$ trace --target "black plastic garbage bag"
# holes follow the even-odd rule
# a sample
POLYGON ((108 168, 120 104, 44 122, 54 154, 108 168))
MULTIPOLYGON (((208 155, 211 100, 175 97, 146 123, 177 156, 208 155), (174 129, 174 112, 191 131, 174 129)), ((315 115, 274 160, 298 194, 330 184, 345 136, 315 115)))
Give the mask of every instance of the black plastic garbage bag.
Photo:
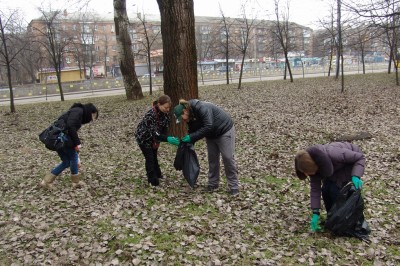
POLYGON ((188 183, 192 188, 195 186, 200 170, 198 159, 193 145, 194 144, 181 142, 177 150, 176 156, 174 162, 174 166, 176 170, 182 170, 184 176, 188 183))
POLYGON ((350 183, 343 187, 339 194, 335 203, 330 210, 327 216, 327 219, 325 224, 325 228, 331 231, 334 235, 341 236, 353 236, 365 241, 369 241, 368 237, 370 230, 367 223, 364 218, 363 212, 364 208, 364 202, 360 190, 355 189, 354 185, 350 183))

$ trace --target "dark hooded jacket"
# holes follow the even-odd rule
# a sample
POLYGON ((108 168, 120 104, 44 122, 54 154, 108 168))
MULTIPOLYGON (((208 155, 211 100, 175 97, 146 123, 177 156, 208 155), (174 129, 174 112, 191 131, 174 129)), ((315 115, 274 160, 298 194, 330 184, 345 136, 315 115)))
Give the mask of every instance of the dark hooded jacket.
POLYGON ((208 138, 217 138, 229 131, 234 125, 233 121, 229 115, 223 110, 217 106, 211 103, 203 101, 200 101, 196 99, 191 99, 193 100, 189 100, 190 108, 190 115, 188 123, 188 129, 190 136, 191 140, 193 143, 205 137, 208 138))
POLYGON ((89 103, 88 104, 74 103, 70 109, 59 117, 57 121, 62 120, 65 126, 65 132, 68 137, 68 142, 67 147, 74 147, 81 144, 80 139, 78 135, 78 131, 84 123, 86 124, 92 121, 92 113, 98 113, 97 108, 93 104, 89 103))
MULTIPOLYGON (((310 147, 306 150, 318 166, 318 170, 315 175, 310 176, 310 184, 311 188, 310 192, 311 204, 311 209, 320 208, 321 192, 321 184, 322 180, 327 179, 334 181, 339 188, 341 188, 350 181, 352 176, 360 177, 364 174, 365 162, 365 157, 361 150, 357 145, 345 142, 336 142, 323 145, 319 144, 310 147)), ((296 172, 299 177, 303 174, 297 169, 297 162, 295 162, 296 166, 296 172)))

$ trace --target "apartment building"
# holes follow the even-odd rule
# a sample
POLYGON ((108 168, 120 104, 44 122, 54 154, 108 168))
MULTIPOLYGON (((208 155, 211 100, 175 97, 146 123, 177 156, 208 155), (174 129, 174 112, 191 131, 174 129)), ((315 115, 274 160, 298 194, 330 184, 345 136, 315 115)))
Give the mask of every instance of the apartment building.
MULTIPOLYGON (((62 68, 83 68, 88 76, 95 76, 118 75, 119 66, 114 21, 110 19, 99 18, 99 16, 84 16, 80 18, 72 17, 65 12, 52 21, 44 19, 37 19, 30 22, 28 29, 37 39, 41 39, 42 44, 49 43, 44 39, 49 37, 49 27, 51 27, 62 58, 62 68)), ((244 34, 249 30, 246 56, 247 62, 263 62, 267 58, 277 59, 283 57, 281 45, 275 31, 276 23, 272 21, 257 20, 251 21, 252 27, 247 27, 243 20, 235 18, 226 18, 225 25, 222 18, 212 17, 195 17, 197 56, 199 61, 204 61, 225 58, 227 34, 229 35, 229 59, 239 60, 242 55, 244 34)), ((135 64, 139 66, 146 66, 149 53, 155 72, 162 71, 162 51, 161 22, 157 16, 136 14, 136 16, 130 18, 131 24, 130 35, 132 42, 132 48, 135 54, 135 64)), ((291 22, 286 41, 293 53, 305 56, 312 54, 312 29, 291 22)), ((52 68, 48 60, 42 60, 42 69, 52 68)), ((50 47, 41 47, 42 56, 47 58, 46 51, 50 47)))

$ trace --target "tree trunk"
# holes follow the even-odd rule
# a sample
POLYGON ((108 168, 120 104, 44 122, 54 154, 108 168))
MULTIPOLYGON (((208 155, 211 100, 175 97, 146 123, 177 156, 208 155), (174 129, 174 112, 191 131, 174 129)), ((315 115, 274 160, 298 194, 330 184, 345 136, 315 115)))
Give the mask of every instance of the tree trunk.
POLYGON ((62 85, 61 78, 61 71, 59 68, 56 70, 57 82, 59 89, 60 93, 61 101, 64 101, 64 97, 62 85))
POLYGON ((293 82, 293 76, 291 70, 290 63, 288 58, 288 54, 286 51, 285 56, 285 58, 288 72, 289 74, 290 82, 293 82))
POLYGON ((11 75, 11 70, 10 65, 7 61, 7 66, 6 64, 7 70, 7 76, 8 82, 10 93, 10 109, 11 113, 15 113, 16 111, 15 107, 13 91, 11 75))
POLYGON ((337 21, 338 39, 337 46, 336 65, 336 74, 335 78, 338 79, 340 72, 340 59, 342 52, 341 48, 342 48, 341 44, 342 44, 341 24, 341 1, 339 0, 337 0, 337 21))
POLYGON ((149 94, 152 95, 152 77, 151 60, 151 54, 149 42, 148 37, 146 36, 148 48, 147 51, 147 60, 149 77, 149 94))
MULTIPOLYGON (((164 93, 170 96, 174 107, 178 103, 181 98, 188 100, 198 98, 197 62, 197 58, 195 36, 195 22, 193 0, 157 0, 161 17, 161 29, 163 45, 164 69, 164 93)), ((184 134, 182 126, 177 126, 172 118, 171 129, 174 135, 180 136, 184 134)))
POLYGON ((245 57, 245 53, 242 55, 241 66, 238 85, 238 90, 242 89, 241 88, 242 79, 243 69, 245 57))
POLYGON ((114 0, 114 16, 115 30, 118 47, 118 54, 121 73, 123 77, 127 100, 133 100, 142 99, 143 97, 142 89, 137 77, 135 69, 135 65, 131 39, 129 35, 129 20, 127 15, 126 6, 126 0, 114 0))

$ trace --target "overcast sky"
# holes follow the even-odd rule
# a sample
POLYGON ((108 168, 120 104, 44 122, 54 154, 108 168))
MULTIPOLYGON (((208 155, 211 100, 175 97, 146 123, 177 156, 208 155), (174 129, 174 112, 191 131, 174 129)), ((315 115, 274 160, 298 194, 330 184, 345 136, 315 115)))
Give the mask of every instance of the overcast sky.
MULTIPOLYGON (((315 29, 318 28, 318 18, 323 18, 329 14, 329 8, 327 2, 331 2, 331 0, 290 0, 290 9, 289 20, 315 29)), ((50 2, 53 9, 63 9, 72 10, 70 2, 73 1, 83 4, 84 0, 76 1, 78 0, 0 0, 0 5, 2 9, 6 8, 21 9, 25 15, 26 20, 29 21, 40 16, 37 8, 41 6, 48 10, 50 2)), ((240 15, 240 9, 245 0, 194 0, 195 16, 220 16, 220 10, 219 5, 226 16, 234 17, 240 15)), ((248 0, 246 6, 249 15, 253 9, 258 19, 274 19, 274 0, 248 0)), ((128 11, 135 12, 141 12, 145 14, 160 14, 156 0, 126 0, 128 11)), ((113 12, 113 0, 91 0, 88 8, 97 11, 95 12, 104 13, 113 12)), ((287 0, 280 0, 281 3, 287 0)))

